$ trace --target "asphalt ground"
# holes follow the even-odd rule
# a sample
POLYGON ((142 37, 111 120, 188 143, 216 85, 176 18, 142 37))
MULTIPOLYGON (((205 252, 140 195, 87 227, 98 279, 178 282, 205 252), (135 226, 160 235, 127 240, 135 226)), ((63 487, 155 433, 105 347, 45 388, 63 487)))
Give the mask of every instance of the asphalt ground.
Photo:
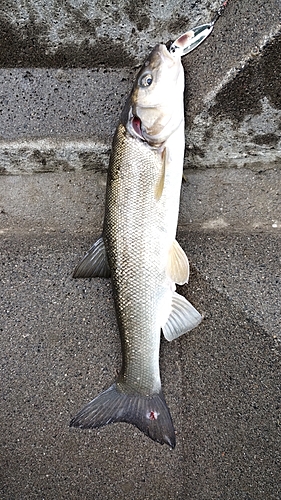
POLYGON ((69 421, 83 405, 111 383, 120 367, 121 355, 110 281, 102 279, 74 280, 71 276, 74 267, 100 232, 103 214, 105 174, 78 173, 50 174, 0 178, 0 245, 1 259, 0 320, 1 342, 1 500, 43 499, 125 499, 256 500, 279 500, 281 496, 280 462, 280 244, 278 172, 259 177, 255 187, 256 172, 250 175, 251 190, 247 189, 247 172, 191 172, 183 189, 178 238, 191 261, 190 283, 179 290, 204 314, 204 320, 198 328, 174 342, 162 341, 160 357, 163 390, 172 415, 177 435, 176 449, 156 444, 134 427, 126 424, 114 424, 98 430, 84 431, 68 428, 69 421), (239 199, 233 183, 239 181, 248 194, 239 199))

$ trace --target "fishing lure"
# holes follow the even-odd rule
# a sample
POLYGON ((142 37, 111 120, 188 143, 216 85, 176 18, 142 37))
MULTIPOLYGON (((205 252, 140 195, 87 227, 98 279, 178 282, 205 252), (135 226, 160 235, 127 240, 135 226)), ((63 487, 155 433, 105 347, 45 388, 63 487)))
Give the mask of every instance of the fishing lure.
POLYGON ((198 26, 190 30, 182 35, 178 38, 170 45, 169 50, 172 53, 176 52, 181 51, 181 57, 192 51, 200 45, 211 33, 213 29, 215 24, 224 11, 225 8, 229 0, 225 0, 216 13, 212 21, 209 23, 198 26))

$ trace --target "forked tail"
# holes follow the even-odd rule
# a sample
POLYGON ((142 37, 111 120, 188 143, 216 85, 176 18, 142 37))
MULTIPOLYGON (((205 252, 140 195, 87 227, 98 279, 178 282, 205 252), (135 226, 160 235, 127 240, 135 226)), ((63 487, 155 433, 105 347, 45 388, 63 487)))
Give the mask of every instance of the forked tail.
POLYGON ((102 393, 84 407, 70 422, 70 426, 82 428, 97 428, 115 422, 126 422, 134 425, 156 442, 163 444, 165 443, 174 449, 175 445, 175 434, 171 416, 162 392, 148 396, 142 396, 139 394, 130 394, 119 391, 115 383, 111 387, 102 393))

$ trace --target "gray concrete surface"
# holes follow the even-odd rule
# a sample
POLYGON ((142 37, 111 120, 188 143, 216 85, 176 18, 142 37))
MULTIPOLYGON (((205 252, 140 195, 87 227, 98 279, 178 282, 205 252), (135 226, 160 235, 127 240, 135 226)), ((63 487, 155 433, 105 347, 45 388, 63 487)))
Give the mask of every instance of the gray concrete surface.
POLYGON ((177 433, 177 445, 174 451, 153 442, 132 426, 118 423, 96 431, 81 431, 68 428, 69 420, 81 406, 111 382, 120 366, 120 347, 110 285, 107 280, 72 280, 71 274, 77 262, 100 232, 104 208, 105 174, 86 171, 14 176, 2 176, 0 186, 0 245, 1 261, 0 318, 1 340, 1 500, 38 499, 171 499, 210 500, 225 499, 278 500, 281 494, 280 471, 280 218, 278 171, 252 172, 245 170, 187 171, 187 181, 183 186, 178 239, 190 257, 192 269, 190 283, 180 289, 205 316, 201 325, 191 333, 172 343, 161 342, 161 370, 165 394, 172 413, 177 433))
MULTIPOLYGON (((192 27, 210 21, 220 2, 197 2, 165 1, 157 5, 153 2, 135 2, 132 10, 128 1, 112 2, 53 2, 5 0, 0 5, 0 24, 2 36, 0 40, 0 155, 2 172, 12 174, 24 172, 52 171, 80 169, 85 162, 92 168, 107 164, 99 159, 110 149, 112 133, 120 115, 122 106, 133 82, 136 69, 157 42, 173 39, 192 27)), ((191 167, 254 167, 280 161, 281 142, 280 129, 281 112, 280 91, 280 58, 281 8, 280 1, 230 0, 226 10, 215 26, 212 34, 200 48, 183 59, 186 75, 186 160, 191 167)))
POLYGON ((133 82, 137 67, 156 42, 171 40, 193 26, 208 22, 221 2, 143 2, 63 1, 3 0, 0 7, 0 181, 0 251, 1 415, 0 500, 108 499, 281 500, 280 461, 280 290, 281 178, 280 23, 281 5, 279 0, 232 0, 205 43, 183 60, 186 77, 186 135, 185 182, 182 189, 178 238, 191 260, 191 282, 181 290, 205 316, 201 325, 193 332, 172 343, 162 342, 160 359, 163 387, 177 431, 177 446, 173 451, 152 442, 131 425, 117 424, 93 432, 69 429, 68 422, 81 406, 112 382, 120 366, 120 347, 110 284, 107 280, 72 280, 72 270, 102 229, 106 173, 112 136, 123 104, 133 82))
MULTIPOLYGON (((111 67, 124 67, 139 63, 146 55, 148 45, 151 49, 158 42, 178 38, 179 30, 187 31, 187 27, 210 21, 208 17, 220 7, 220 0, 216 0, 211 4, 206 0, 198 2, 185 2, 181 0, 164 0, 160 2, 142 1, 130 2, 126 0, 112 1, 71 0, 58 2, 51 0, 47 2, 40 0, 27 0, 23 3, 19 0, 2 0, 0 10, 0 21, 2 36, 0 43, 0 65, 7 67, 60 67, 70 66, 79 67, 83 66, 90 67, 102 64, 111 67)), ((267 12, 267 7, 262 8, 267 12)))

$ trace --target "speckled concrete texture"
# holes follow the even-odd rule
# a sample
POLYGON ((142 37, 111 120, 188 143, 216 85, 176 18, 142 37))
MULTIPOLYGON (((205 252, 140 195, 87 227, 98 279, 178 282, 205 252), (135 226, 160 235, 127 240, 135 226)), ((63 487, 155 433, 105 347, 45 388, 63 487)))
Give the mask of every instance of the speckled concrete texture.
MULTIPOLYGON (((274 172, 270 191, 269 176, 256 175, 253 190, 245 201, 237 212, 234 187, 242 171, 218 172, 186 172, 187 181, 183 186, 178 239, 191 259, 190 284, 181 288, 182 293, 204 314, 204 320, 196 330, 171 343, 162 340, 160 359, 164 392, 172 414, 177 434, 176 450, 156 444, 131 425, 115 424, 99 430, 87 431, 68 429, 69 420, 81 406, 111 383, 120 367, 120 346, 110 282, 103 279, 73 280, 71 276, 74 267, 100 232, 103 218, 105 183, 105 173, 81 172, 1 177, 0 249, 1 259, 0 319, 1 341, 1 500, 39 499, 140 499, 241 500, 279 500, 281 494, 280 473, 280 317, 280 228, 271 223, 276 214, 271 202, 274 186, 274 172), (263 194, 264 212, 255 212, 262 225, 254 230, 254 212, 251 206, 258 191, 263 194), (210 224, 207 206, 212 207, 212 220, 219 222, 210 224)), ((248 172, 244 171, 245 191, 248 172)))
MULTIPOLYGON (((106 151, 110 148, 112 133, 120 115, 125 98, 132 86, 136 69, 156 43, 174 39, 190 28, 210 21, 221 2, 162 2, 156 6, 153 2, 136 2, 132 10, 130 2, 122 1, 116 5, 110 2, 42 2, 10 0, 2 3, 0 9, 0 25, 3 29, 0 44, 0 153, 2 173, 12 173, 80 169, 82 163, 78 151, 71 157, 65 140, 80 141, 89 166, 94 169, 101 150, 106 151), (56 138, 56 147, 48 143, 56 138)), ((281 6, 279 1, 229 0, 228 6, 208 39, 194 52, 183 58, 186 75, 186 161, 192 168, 227 167, 259 167, 264 163, 280 163, 281 138, 280 133, 281 108, 280 99, 280 26, 281 6)))
POLYGON ((74 280, 71 272, 101 231, 103 221, 106 172, 113 133, 137 68, 156 42, 172 39, 194 26, 210 21, 221 2, 197 1, 127 2, 80 1, 3 0, 0 7, 0 180, 0 357, 1 375, 0 500, 129 500, 281 500, 280 461, 280 353, 281 183, 280 25, 281 5, 279 0, 231 0, 207 41, 183 60, 185 71, 186 150, 185 171, 179 218, 178 239, 191 260, 191 282, 180 290, 205 317, 197 329, 173 342, 161 341, 160 362, 164 393, 171 411, 177 435, 176 450, 156 444, 131 425, 115 424, 98 430, 84 431, 69 428, 69 421, 85 403, 111 384, 120 368, 121 354, 110 280, 74 280))
POLYGON ((105 68, 101 69, 72 69, 34 68, 30 69, 20 68, 0 69, 0 83, 2 103, 1 116, 2 126, 0 136, 1 141, 23 140, 27 138, 31 140, 42 138, 77 138, 81 139, 87 137, 105 141, 105 136, 109 144, 117 122, 117 117, 122 109, 124 98, 129 86, 130 71, 126 69, 117 71, 105 68), (113 91, 118 85, 118 95, 113 91))
POLYGON ((163 0, 159 3, 145 0, 132 2, 127 0, 111 1, 71 0, 64 2, 35 0, 27 0, 23 3, 18 0, 2 0, 0 8, 0 23, 2 35, 0 42, 0 66, 11 67, 90 67, 100 65, 123 68, 140 62, 145 57, 148 47, 152 48, 158 42, 177 38, 182 30, 186 32, 189 27, 208 22, 210 17, 220 6, 220 0, 215 0, 210 8, 208 0, 189 2, 181 0, 163 0))

